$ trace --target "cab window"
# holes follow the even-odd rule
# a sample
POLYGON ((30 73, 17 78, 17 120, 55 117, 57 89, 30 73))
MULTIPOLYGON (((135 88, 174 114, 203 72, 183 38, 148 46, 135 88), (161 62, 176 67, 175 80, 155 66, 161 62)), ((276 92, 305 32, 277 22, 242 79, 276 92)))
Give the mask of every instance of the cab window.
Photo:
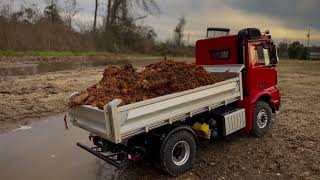
POLYGON ((265 66, 270 65, 270 58, 269 49, 266 49, 262 46, 251 46, 250 48, 251 60, 252 64, 257 65, 261 65, 265 66))
POLYGON ((269 49, 266 49, 261 46, 260 45, 257 49, 258 59, 258 63, 261 65, 269 65, 270 63, 269 49))
POLYGON ((231 58, 231 51, 230 49, 218 50, 213 50, 215 49, 209 51, 209 55, 211 60, 227 60, 231 58))

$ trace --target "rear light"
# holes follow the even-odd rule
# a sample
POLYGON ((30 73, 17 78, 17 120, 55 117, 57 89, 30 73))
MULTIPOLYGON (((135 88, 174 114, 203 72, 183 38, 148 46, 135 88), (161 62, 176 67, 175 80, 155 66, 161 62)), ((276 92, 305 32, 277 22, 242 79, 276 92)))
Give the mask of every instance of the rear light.
POLYGON ((128 159, 132 161, 136 161, 140 160, 140 155, 138 154, 128 154, 128 159))

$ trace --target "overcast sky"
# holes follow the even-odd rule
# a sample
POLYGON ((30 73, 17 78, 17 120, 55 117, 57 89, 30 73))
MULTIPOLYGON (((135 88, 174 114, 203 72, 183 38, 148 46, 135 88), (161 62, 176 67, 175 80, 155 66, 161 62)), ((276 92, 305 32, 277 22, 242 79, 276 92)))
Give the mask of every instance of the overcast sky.
MULTIPOLYGON (((153 27, 158 35, 158 40, 165 40, 172 37, 174 27, 177 23, 180 16, 185 16, 187 21, 185 41, 188 33, 190 36, 190 43, 194 43, 196 39, 203 38, 207 27, 223 27, 230 28, 234 34, 242 28, 251 27, 256 27, 263 30, 269 29, 277 42, 284 41, 291 41, 298 40, 306 43, 306 38, 307 28, 311 27, 311 44, 315 44, 320 45, 320 0, 156 0, 160 7, 161 13, 156 16, 150 16, 139 23, 149 25, 153 27)), ((77 18, 78 21, 89 22, 93 20, 94 0, 78 0, 81 11, 77 18)), ((32 1, 44 2, 46 0, 28 0, 32 1)), ((24 0, 15 0, 17 2, 24 0)), ((57 0, 62 2, 65 0, 57 0)), ((1 1, 8 1, 6 0, 0 0, 1 1)))

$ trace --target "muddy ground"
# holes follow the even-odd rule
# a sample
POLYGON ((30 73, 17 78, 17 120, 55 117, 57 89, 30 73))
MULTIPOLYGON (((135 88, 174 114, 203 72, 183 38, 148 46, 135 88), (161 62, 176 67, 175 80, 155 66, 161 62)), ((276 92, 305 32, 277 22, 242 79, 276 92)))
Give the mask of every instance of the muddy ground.
MULTIPOLYGON (((15 128, 20 125, 24 125, 30 122, 30 119, 38 118, 66 111, 67 107, 66 100, 68 96, 74 92, 83 90, 97 83, 102 77, 102 73, 106 66, 92 67, 81 67, 78 66, 70 68, 77 68, 74 70, 69 70, 45 73, 37 74, 26 76, 17 76, 13 78, 2 77, 2 79, 9 79, 0 81, 0 97, 1 101, 0 106, 0 133, 6 132, 15 128)), ((114 59, 111 56, 104 59, 102 57, 95 60, 89 58, 73 57, 65 59, 50 58, 46 59, 40 58, 17 58, 13 57, 6 59, 1 59, 0 64, 0 77, 1 75, 1 67, 11 67, 13 66, 24 67, 25 65, 36 64, 43 61, 50 66, 61 66, 60 62, 73 62, 71 61, 82 62, 91 61, 95 62, 103 60, 109 63, 114 64, 118 57, 114 59)), ((132 63, 136 68, 140 69, 147 64, 157 62, 163 60, 163 58, 159 58, 141 57, 141 60, 137 57, 128 57, 127 59, 120 61, 123 63, 132 63)), ((189 58, 176 58, 177 61, 193 62, 193 59, 189 58)), ((2 73, 5 74, 12 74, 12 72, 2 73)), ((42 69, 36 71, 41 71, 42 69)))
MULTIPOLYGON (((280 113, 274 119, 272 132, 264 138, 255 138, 241 132, 221 139, 215 144, 200 144, 194 168, 181 178, 206 179, 315 179, 320 179, 320 114, 319 110, 320 104, 320 62, 294 61, 288 61, 282 60, 278 67, 279 77, 279 85, 282 97, 282 105, 280 113)), ((89 86, 97 82, 101 77, 103 68, 90 68, 81 70, 73 70, 22 77, 13 80, 0 82, 0 122, 1 132, 5 132, 17 127, 17 125, 28 123, 28 118, 41 117, 65 111, 65 99, 70 93, 89 86)), ((134 179, 141 179, 168 178, 156 168, 144 162, 133 164, 123 170, 117 171, 116 178, 123 179, 127 178, 134 179)), ((106 179, 111 176, 105 175, 106 179)))

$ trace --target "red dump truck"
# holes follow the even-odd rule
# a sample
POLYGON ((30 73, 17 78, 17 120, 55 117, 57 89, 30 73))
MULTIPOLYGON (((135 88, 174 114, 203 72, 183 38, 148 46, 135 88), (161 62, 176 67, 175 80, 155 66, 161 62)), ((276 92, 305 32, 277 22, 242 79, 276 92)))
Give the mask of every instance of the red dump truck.
POLYGON ((93 143, 93 148, 80 143, 76 144, 96 156, 117 167, 121 167, 125 162, 138 160, 150 156, 159 163, 163 171, 173 176, 178 176, 192 168, 199 140, 213 142, 218 136, 226 136, 237 131, 251 133, 259 137, 265 135, 271 127, 272 113, 278 113, 280 105, 280 95, 277 83, 277 76, 276 65, 278 61, 276 47, 268 31, 263 34, 257 28, 249 28, 242 30, 236 35, 229 35, 229 29, 217 28, 207 28, 207 38, 196 42, 196 64, 202 66, 209 72, 228 72, 237 73, 236 77, 218 83, 155 98, 131 104, 120 106, 121 100, 116 99, 105 105, 103 110, 87 105, 76 106, 69 110, 68 116, 74 125, 90 132, 89 138, 93 143))

